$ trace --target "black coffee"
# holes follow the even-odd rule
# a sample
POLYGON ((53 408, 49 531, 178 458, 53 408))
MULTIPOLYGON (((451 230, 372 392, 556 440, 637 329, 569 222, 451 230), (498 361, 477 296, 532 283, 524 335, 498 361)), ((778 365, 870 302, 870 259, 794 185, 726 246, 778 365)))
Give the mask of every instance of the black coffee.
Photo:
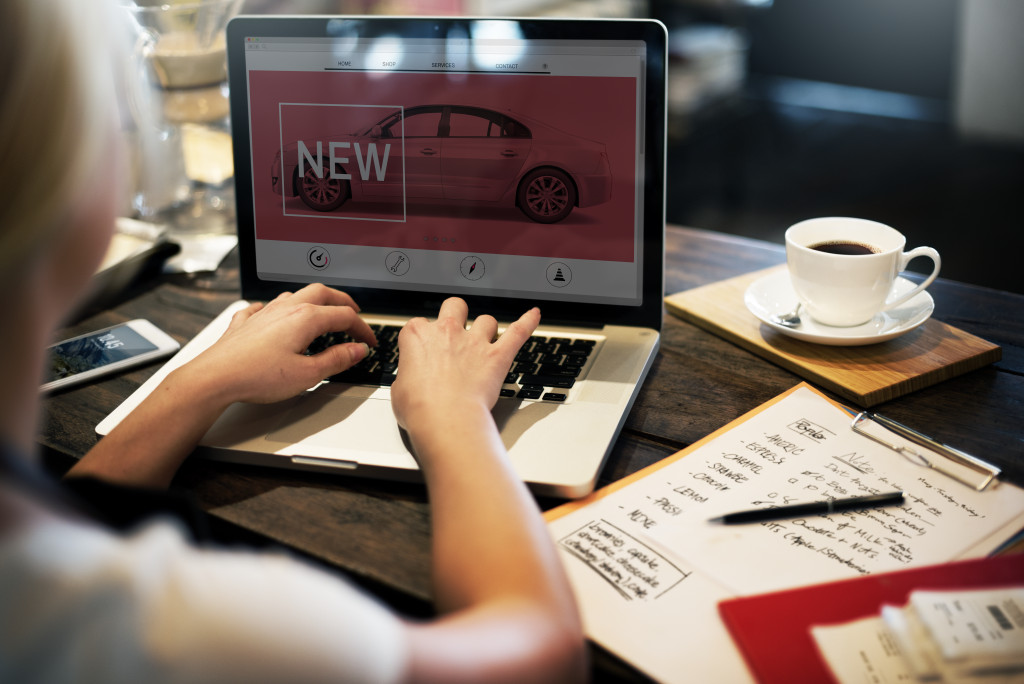
POLYGON ((848 241, 829 241, 816 244, 810 246, 810 249, 832 254, 845 255, 867 255, 877 253, 881 251, 867 244, 848 241))

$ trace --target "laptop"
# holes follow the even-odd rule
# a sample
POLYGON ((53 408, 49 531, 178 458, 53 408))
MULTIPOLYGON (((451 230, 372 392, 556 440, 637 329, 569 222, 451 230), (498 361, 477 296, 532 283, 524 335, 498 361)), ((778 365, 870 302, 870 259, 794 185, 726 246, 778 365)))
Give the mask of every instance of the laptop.
MULTIPOLYGON (((611 20, 242 16, 230 21, 227 37, 242 298, 261 301, 318 281, 351 293, 382 341, 411 316, 434 316, 447 296, 466 298, 471 314, 490 313, 505 325, 536 304, 542 309, 542 324, 511 370, 493 413, 517 474, 539 495, 572 498, 590 493, 657 353, 663 316, 666 93, 666 30, 655 20, 611 20)), ((381 353, 373 369, 331 379, 289 401, 267 406, 236 404, 206 434, 196 454, 225 461, 386 479, 419 480, 419 470, 389 403, 395 360, 381 353)), ((226 310, 96 428, 105 435, 172 370, 219 338, 241 301, 226 310)))

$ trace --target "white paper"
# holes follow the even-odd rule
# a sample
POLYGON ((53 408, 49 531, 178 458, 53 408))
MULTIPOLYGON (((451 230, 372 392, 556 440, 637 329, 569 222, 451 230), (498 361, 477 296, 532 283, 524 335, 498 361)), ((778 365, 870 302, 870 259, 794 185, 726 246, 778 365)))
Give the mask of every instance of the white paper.
POLYGON ((644 671, 663 681, 751 681, 739 654, 717 614, 717 604, 721 599, 949 561, 990 552, 1024 524, 1024 490, 1007 484, 981 493, 907 460, 850 429, 852 417, 805 386, 680 458, 611 493, 598 493, 590 503, 548 523, 577 592, 589 636, 644 671), (907 501, 901 506, 744 525, 713 525, 708 519, 739 510, 895 491, 904 490, 907 501))
MULTIPOLYGON (((920 681, 940 680, 942 671, 940 655, 930 639, 924 626, 913 611, 906 611, 899 607, 886 605, 881 607, 881 617, 890 637, 895 641, 909 671, 920 681)), ((817 642, 823 648, 824 640, 817 642)), ((818 633, 812 632, 817 640, 818 633)), ((856 635, 848 635, 853 640, 856 635)))
POLYGON ((224 259, 237 245, 237 234, 225 235, 201 234, 196 235, 178 234, 173 236, 173 241, 179 244, 181 249, 179 253, 168 259, 164 267, 166 273, 189 273, 215 271, 224 259))
POLYGON ((829 667, 835 680, 841 684, 905 684, 919 681, 904 659, 899 643, 893 636, 882 619, 876 616, 836 626, 824 627, 814 627, 811 632, 819 651, 829 667))
POLYGON ((938 682, 961 684, 1024 684, 1024 673, 972 675, 955 668, 946 667, 940 661, 916 670, 922 677, 915 676, 915 669, 904 659, 909 653, 883 618, 875 616, 833 626, 819 626, 812 628, 811 633, 819 652, 830 668, 837 684, 906 684, 912 682, 938 682))
MULTIPOLYGON (((963 591, 914 591, 909 598, 911 606, 946 660, 959 660, 972 658, 981 665, 999 663, 1024 668, 1024 586, 1016 588, 963 591)), ((1024 576, 1019 581, 1024 585, 1024 576)))

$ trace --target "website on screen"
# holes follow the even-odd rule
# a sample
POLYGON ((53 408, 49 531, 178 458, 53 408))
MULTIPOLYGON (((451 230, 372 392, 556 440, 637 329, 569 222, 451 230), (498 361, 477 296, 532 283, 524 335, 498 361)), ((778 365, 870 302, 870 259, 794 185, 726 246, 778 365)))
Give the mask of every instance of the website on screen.
POLYGON ((491 40, 304 39, 251 37, 246 43, 254 222, 258 273, 264 279, 619 304, 639 304, 642 262, 643 188, 643 46, 634 42, 491 40))

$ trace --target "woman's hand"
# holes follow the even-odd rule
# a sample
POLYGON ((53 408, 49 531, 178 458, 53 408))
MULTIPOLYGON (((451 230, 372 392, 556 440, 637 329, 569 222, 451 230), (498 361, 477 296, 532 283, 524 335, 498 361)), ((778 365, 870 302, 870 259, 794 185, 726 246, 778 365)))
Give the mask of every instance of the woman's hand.
POLYGON ((368 354, 367 345, 377 345, 372 329, 358 316, 359 307, 347 293, 314 283, 294 293, 284 293, 265 305, 257 303, 235 314, 225 334, 212 346, 180 371, 194 377, 205 377, 207 387, 220 387, 228 402, 241 401, 257 403, 268 403, 289 398, 315 385, 321 380, 355 365, 368 354), (346 331, 358 342, 334 345, 314 355, 306 356, 304 352, 315 338, 325 333, 346 331))
POLYGON ((319 285, 310 285, 293 294, 283 294, 265 306, 255 304, 236 314, 222 338, 195 359, 172 372, 132 413, 69 471, 68 476, 92 476, 114 482, 143 487, 166 487, 184 460, 223 411, 234 401, 271 402, 289 398, 364 359, 368 344, 377 344, 370 327, 358 316, 358 307, 348 294, 319 285), (346 331, 359 342, 336 345, 312 356, 303 354, 313 340, 322 333, 346 331))
POLYGON ((423 318, 412 319, 403 328, 398 339, 400 352, 398 375, 392 387, 392 403, 399 423, 411 431, 421 420, 429 424, 433 411, 456 413, 462 409, 482 406, 489 410, 495 404, 503 381, 517 352, 537 327, 540 319, 540 309, 533 308, 508 327, 496 341, 497 321, 491 315, 481 315, 467 331, 468 305, 460 298, 450 298, 443 303, 436 321, 430 322, 423 318))
POLYGON ((467 304, 459 298, 446 299, 435 322, 418 319, 408 321, 399 336, 399 370, 391 391, 393 408, 401 425, 406 428, 429 490, 432 532, 434 596, 441 618, 409 627, 411 650, 410 679, 454 683, 487 681, 582 682, 586 671, 584 640, 574 598, 547 528, 534 501, 511 462, 491 413, 514 356, 539 324, 540 310, 533 308, 509 326, 495 342, 497 323, 492 316, 479 316, 467 331, 467 304))

